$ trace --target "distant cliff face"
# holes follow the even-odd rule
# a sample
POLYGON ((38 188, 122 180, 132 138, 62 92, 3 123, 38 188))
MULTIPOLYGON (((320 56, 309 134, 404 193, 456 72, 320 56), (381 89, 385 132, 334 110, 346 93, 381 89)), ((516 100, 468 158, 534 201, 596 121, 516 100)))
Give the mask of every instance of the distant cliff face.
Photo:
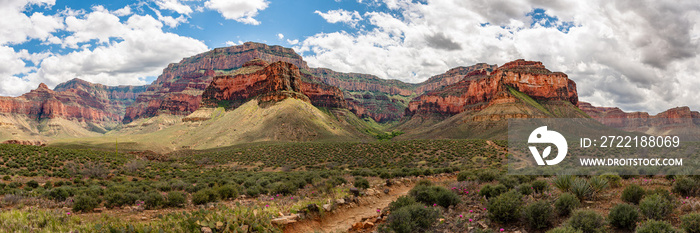
POLYGON ((198 109, 201 101, 201 96, 214 77, 218 75, 226 75, 241 67, 247 62, 255 59, 259 59, 269 62, 283 61, 308 70, 308 67, 301 57, 291 49, 278 46, 270 46, 263 44, 249 42, 242 45, 224 48, 218 48, 208 52, 184 59, 178 63, 169 65, 153 84, 149 86, 146 92, 140 95, 132 106, 128 107, 123 121, 127 123, 139 118, 150 117, 163 113, 182 115, 186 115, 198 109))
POLYGON ((77 78, 58 85, 54 88, 54 92, 71 92, 85 99, 94 98, 104 103, 104 110, 117 115, 121 117, 124 116, 126 107, 132 104, 140 94, 146 91, 148 85, 140 86, 131 86, 127 85, 117 86, 106 86, 106 85, 91 83, 77 78))
POLYGON ((19 97, 0 97, 0 113, 23 114, 35 119, 56 118, 63 118, 73 120, 93 122, 116 122, 120 121, 120 116, 117 109, 111 105, 109 100, 92 95, 73 89, 58 92, 50 90, 43 82, 38 88, 27 93, 19 97))
POLYGON ((672 108, 660 113, 656 115, 652 115, 646 112, 625 112, 616 107, 596 107, 586 102, 579 102, 579 108, 593 118, 606 125, 620 128, 629 131, 644 131, 650 127, 659 127, 663 129, 669 129, 696 128, 700 123, 700 113, 696 111, 692 111, 688 106, 672 108))
POLYGON ((499 97, 499 93, 506 91, 508 87, 525 94, 532 98, 542 100, 566 100, 577 106, 578 100, 575 83, 563 73, 549 71, 539 62, 517 60, 506 64, 489 73, 487 69, 474 70, 465 76, 461 81, 443 88, 428 92, 412 100, 406 110, 406 115, 413 115, 423 113, 427 114, 454 115, 469 110, 481 110, 487 107, 494 100, 506 100, 499 97))
POLYGON ((266 63, 258 61, 252 61, 251 64, 246 64, 245 67, 257 67, 252 69, 257 71, 245 74, 216 76, 204 92, 202 96, 202 105, 209 107, 224 107, 228 109, 236 108, 255 97, 262 102, 279 101, 289 98, 295 98, 307 101, 318 107, 345 108, 347 107, 341 91, 337 88, 325 84, 304 82, 303 77, 296 65, 289 63, 280 61, 267 65, 266 63))

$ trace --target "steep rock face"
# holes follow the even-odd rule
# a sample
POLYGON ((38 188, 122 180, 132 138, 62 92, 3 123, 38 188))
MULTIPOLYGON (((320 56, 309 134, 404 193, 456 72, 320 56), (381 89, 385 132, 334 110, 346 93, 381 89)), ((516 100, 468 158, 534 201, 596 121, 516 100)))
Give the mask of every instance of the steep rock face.
POLYGON ((443 88, 426 93, 412 100, 406 110, 406 115, 425 114, 436 114, 448 116, 454 115, 468 110, 477 111, 484 109, 494 100, 498 99, 499 93, 508 91, 508 86, 537 100, 564 100, 570 102, 574 105, 578 105, 578 99, 575 83, 562 73, 549 71, 540 62, 517 60, 506 64, 489 73, 486 69, 476 70, 469 73, 459 82, 443 88))
MULTIPOLYGON (((341 108, 347 108, 342 93, 338 88, 319 83, 304 82, 303 77, 296 65, 289 63, 288 62, 275 62, 249 74, 239 74, 234 76, 228 75, 215 77, 214 79, 204 92, 202 96, 202 106, 213 107, 222 106, 228 109, 236 108, 252 98, 257 97, 261 102, 280 101, 290 97, 304 100, 309 102, 318 107, 341 108)), ((261 63, 254 66, 265 65, 265 63, 261 63)))
POLYGON ((490 72, 498 67, 495 65, 491 65, 484 63, 479 63, 473 66, 465 67, 458 67, 451 69, 444 73, 439 75, 434 76, 425 81, 418 86, 415 91, 417 93, 423 93, 434 90, 457 83, 458 82, 465 78, 466 75, 474 71, 481 70, 490 72))
POLYGON ((660 113, 656 115, 652 115, 646 112, 625 112, 616 107, 599 107, 593 106, 589 103, 585 102, 579 102, 580 109, 593 118, 606 125, 620 128, 629 131, 644 131, 650 127, 657 127, 665 130, 687 128, 696 128, 700 123, 700 112, 692 111, 688 106, 672 108, 660 113))
POLYGON ((264 44, 248 42, 242 45, 223 48, 218 48, 208 52, 184 59, 178 63, 169 65, 153 84, 149 86, 146 92, 139 96, 133 105, 127 108, 123 122, 127 123, 139 118, 150 117, 163 113, 179 115, 187 115, 199 108, 202 94, 215 76, 231 74, 235 70, 242 67, 246 62, 256 59, 260 59, 267 62, 283 61, 308 70, 308 67, 301 57, 291 49, 278 46, 269 46, 264 44), (185 106, 178 106, 184 102, 185 106))
POLYGON ((33 119, 56 118, 63 118, 71 120, 94 122, 118 122, 120 118, 115 107, 110 105, 109 101, 92 95, 71 91, 64 91, 58 92, 50 90, 43 82, 38 88, 27 93, 19 97, 0 97, 0 112, 5 113, 26 115, 33 119))
POLYGON ((106 86, 106 85, 91 83, 77 78, 58 85, 54 88, 54 92, 70 92, 75 94, 84 99, 89 99, 93 98, 100 102, 104 103, 104 110, 122 117, 124 115, 126 107, 132 104, 140 94, 146 91, 147 85, 141 86, 130 86, 126 85, 116 86, 106 86))

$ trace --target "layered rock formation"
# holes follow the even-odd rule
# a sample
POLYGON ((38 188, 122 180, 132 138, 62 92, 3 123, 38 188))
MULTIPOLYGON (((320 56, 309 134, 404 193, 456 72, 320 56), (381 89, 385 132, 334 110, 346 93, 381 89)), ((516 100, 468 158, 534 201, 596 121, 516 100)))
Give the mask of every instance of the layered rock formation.
POLYGON ((443 88, 425 93, 411 101, 406 111, 406 115, 425 114, 436 114, 450 116, 469 110, 478 111, 487 107, 495 100, 507 101, 512 98, 500 93, 509 93, 509 87, 536 100, 565 100, 577 106, 578 100, 575 83, 563 73, 549 71, 539 62, 517 60, 505 64, 490 72, 486 69, 476 70, 469 73, 459 82, 443 88))
MULTIPOLYGON (((672 131, 677 130, 687 131, 691 129, 700 130, 700 112, 691 110, 688 106, 672 108, 660 113, 656 115, 652 115, 646 112, 625 112, 616 107, 597 107, 585 102, 579 102, 580 109, 593 118, 606 125, 622 129, 627 131, 648 132, 650 128, 657 128, 654 130, 672 131)), ((693 133, 700 133, 699 131, 693 133)))
POLYGON ((218 48, 208 52, 184 59, 178 63, 169 65, 158 78, 155 82, 150 85, 145 93, 141 94, 132 106, 128 107, 123 121, 127 123, 139 118, 150 117, 163 113, 179 115, 186 115, 198 109, 201 101, 201 95, 212 80, 214 76, 230 74, 247 62, 255 59, 259 59, 269 62, 284 61, 304 69, 309 69, 301 57, 291 49, 278 46, 270 46, 263 44, 249 42, 242 45, 223 48, 218 48))
POLYGON ((54 88, 54 92, 71 92, 85 99, 89 99, 93 98, 103 103, 104 109, 106 111, 117 115, 121 117, 124 115, 126 107, 132 104, 141 93, 145 92, 148 86, 147 85, 141 86, 119 85, 121 86, 106 86, 106 85, 91 83, 77 78, 67 82, 59 84, 54 88))
POLYGON ((268 65, 259 61, 254 61, 243 66, 248 67, 254 67, 265 66, 259 68, 254 72, 245 74, 216 76, 204 92, 202 96, 202 105, 209 107, 224 107, 228 109, 236 108, 253 98, 257 98, 261 103, 282 101, 287 98, 296 98, 309 102, 318 107, 342 108, 346 108, 347 104, 344 101, 342 93, 339 89, 325 84, 304 82, 299 69, 296 65, 290 63, 279 61, 268 65))
POLYGON ((70 91, 61 91, 57 92, 49 89, 43 82, 38 88, 18 97, 0 97, 0 112, 11 114, 22 114, 34 119, 57 118, 63 118, 71 120, 94 122, 103 122, 107 121, 114 122, 118 122, 121 118, 114 106, 110 105, 109 101, 74 89, 70 91))

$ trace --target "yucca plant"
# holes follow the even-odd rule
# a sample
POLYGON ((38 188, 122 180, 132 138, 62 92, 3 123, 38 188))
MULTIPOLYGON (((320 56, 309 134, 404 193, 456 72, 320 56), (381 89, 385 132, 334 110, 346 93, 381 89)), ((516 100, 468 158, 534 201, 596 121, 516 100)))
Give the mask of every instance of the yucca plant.
POLYGON ((594 195, 599 193, 605 189, 609 186, 609 181, 606 179, 598 176, 594 176, 589 179, 590 186, 592 187, 594 194, 594 195))
POLYGON ((572 183, 573 182, 575 177, 572 175, 559 175, 554 178, 554 186, 558 188, 562 193, 571 191, 571 187, 572 183))
POLYGON ((592 188, 590 183, 586 179, 582 178, 577 178, 573 180, 573 181, 570 188, 572 193, 579 199, 582 200, 590 198, 593 194, 594 193, 594 189, 592 188))

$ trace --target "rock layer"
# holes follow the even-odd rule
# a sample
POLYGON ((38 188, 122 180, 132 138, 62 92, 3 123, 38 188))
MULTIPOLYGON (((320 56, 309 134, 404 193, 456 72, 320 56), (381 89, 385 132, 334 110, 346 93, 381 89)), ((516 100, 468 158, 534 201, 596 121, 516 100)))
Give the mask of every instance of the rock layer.
POLYGON ((536 100, 565 100, 575 105, 579 102, 576 90, 576 84, 563 73, 549 71, 540 62, 517 60, 505 64, 491 72, 483 69, 470 72, 461 81, 437 90, 431 91, 412 100, 406 110, 406 115, 425 114, 435 114, 450 116, 469 110, 478 111, 484 109, 495 100, 499 99, 499 93, 507 91, 509 87, 523 93, 536 100))
POLYGON ((700 112, 691 110, 688 106, 672 108, 660 113, 656 115, 652 115, 646 112, 625 112, 616 107, 596 107, 586 102, 580 102, 579 106, 586 114, 604 124, 622 129, 628 131, 637 131, 644 132, 651 127, 656 127, 662 130, 679 129, 696 129, 700 123, 700 112))

